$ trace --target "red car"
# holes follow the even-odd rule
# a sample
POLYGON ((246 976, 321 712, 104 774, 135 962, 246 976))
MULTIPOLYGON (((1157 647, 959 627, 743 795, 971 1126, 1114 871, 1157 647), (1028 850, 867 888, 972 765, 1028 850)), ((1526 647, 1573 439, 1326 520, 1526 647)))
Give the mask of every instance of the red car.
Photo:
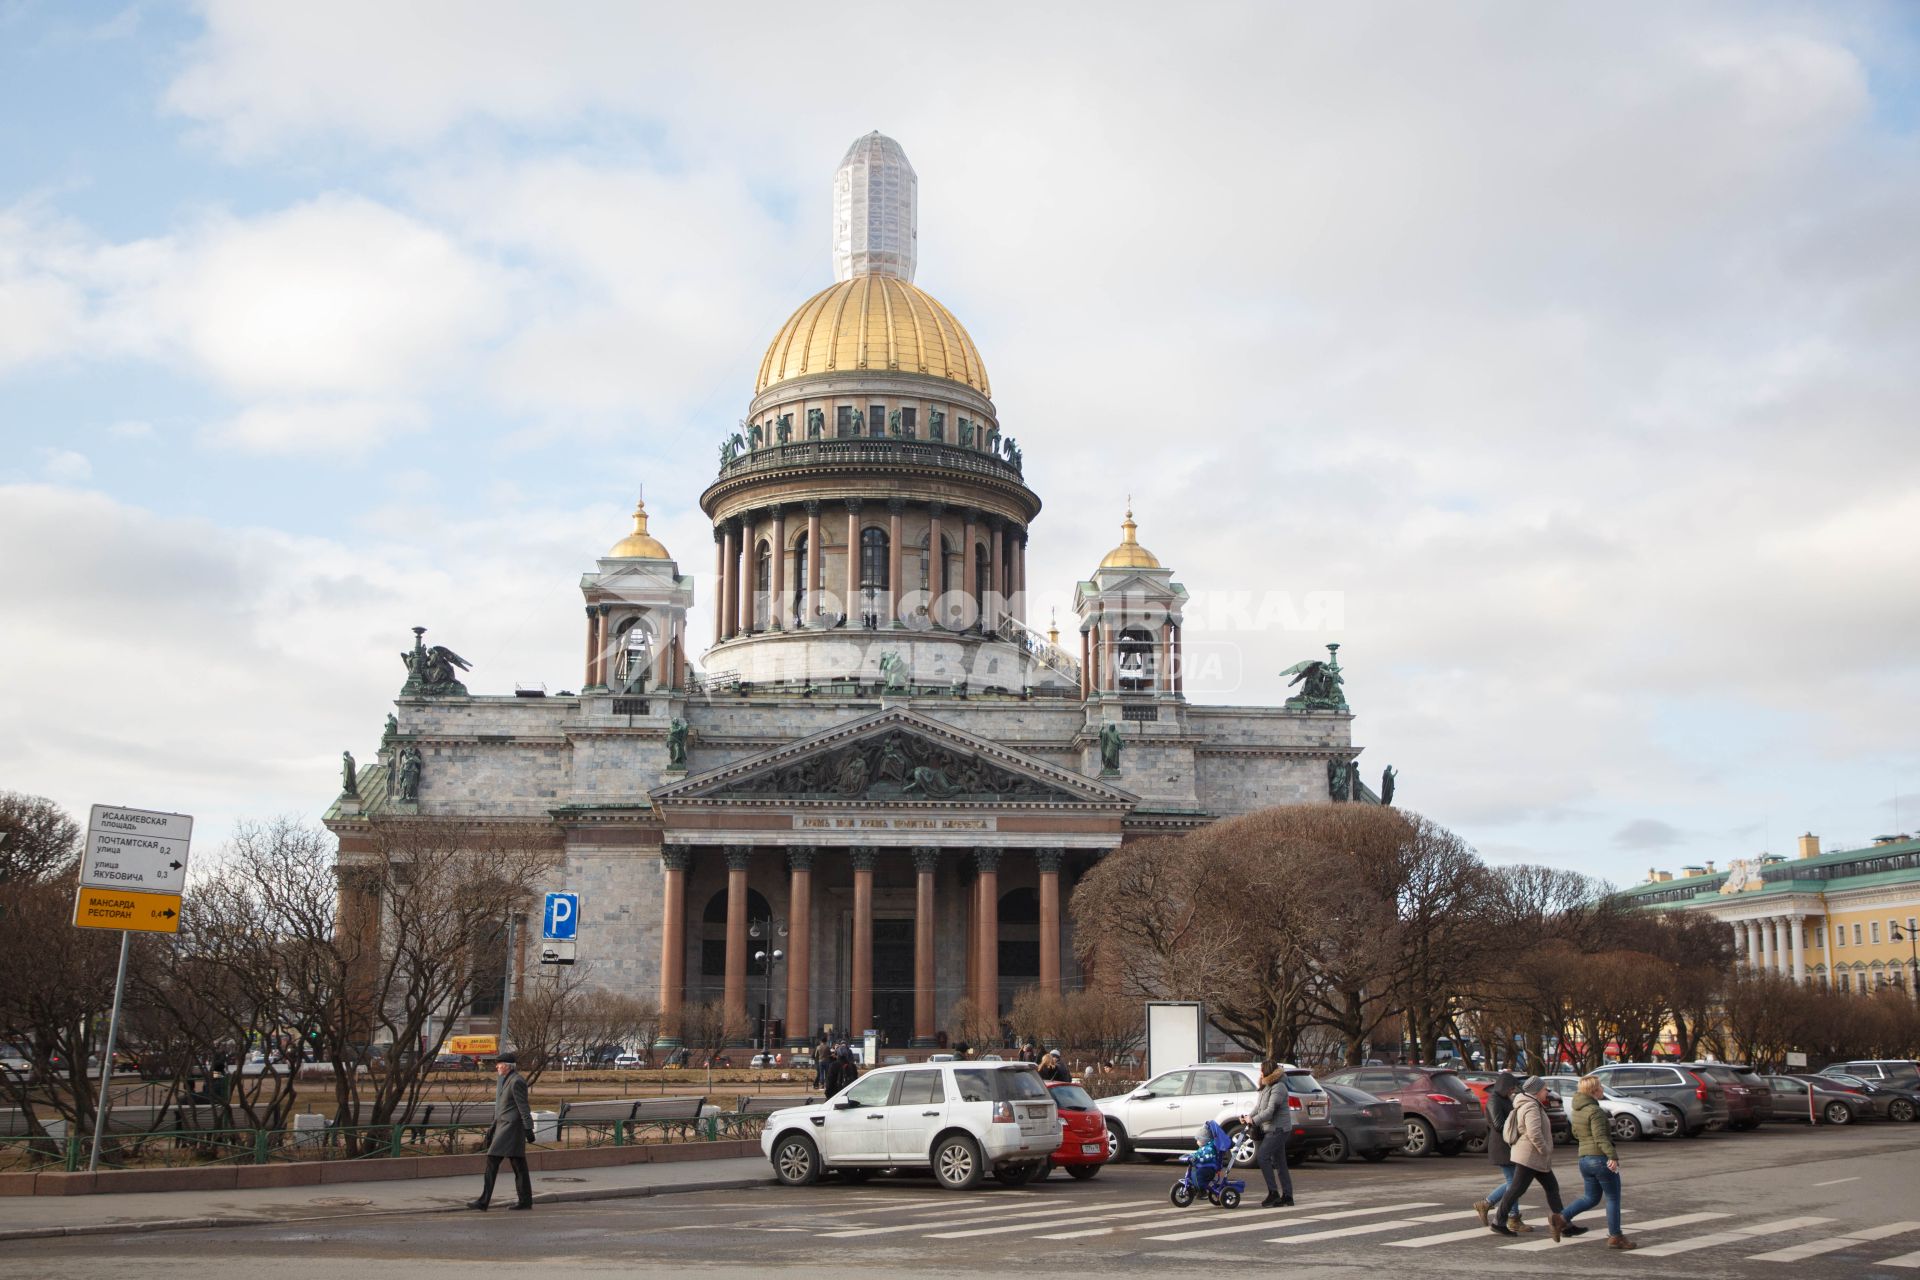
POLYGON ((1062 1142, 1038 1177, 1043 1179, 1056 1167, 1064 1169, 1071 1177, 1080 1180, 1093 1179, 1110 1157, 1109 1137, 1104 1118, 1089 1094, 1078 1083, 1052 1082, 1048 1084, 1062 1125, 1062 1142))

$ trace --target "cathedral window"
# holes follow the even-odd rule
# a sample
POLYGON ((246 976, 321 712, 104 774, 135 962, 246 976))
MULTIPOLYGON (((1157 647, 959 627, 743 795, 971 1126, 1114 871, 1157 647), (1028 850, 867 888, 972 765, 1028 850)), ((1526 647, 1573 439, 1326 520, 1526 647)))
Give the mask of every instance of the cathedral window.
POLYGON ((1151 689, 1154 681, 1155 652, 1153 639, 1149 632, 1140 628, 1128 628, 1121 631, 1117 641, 1116 672, 1120 689, 1137 691, 1151 689))
POLYGON ((875 438, 883 438, 886 433, 886 407, 882 404, 872 404, 867 418, 868 436, 875 438))
POLYGON ((888 578, 889 562, 889 542, 887 533, 880 528, 872 527, 862 531, 860 546, 860 581, 863 588, 882 590, 888 589, 890 585, 888 578))
POLYGON ((910 406, 902 408, 902 432, 905 437, 910 439, 916 437, 917 409, 910 406))
POLYGON ((852 418, 853 408, 843 405, 836 408, 836 437, 843 438, 853 435, 852 418))
POLYGON ((803 530, 796 539, 794 549, 794 582, 797 601, 796 610, 798 618, 805 618, 811 610, 812 602, 808 597, 808 563, 809 547, 807 535, 803 530))

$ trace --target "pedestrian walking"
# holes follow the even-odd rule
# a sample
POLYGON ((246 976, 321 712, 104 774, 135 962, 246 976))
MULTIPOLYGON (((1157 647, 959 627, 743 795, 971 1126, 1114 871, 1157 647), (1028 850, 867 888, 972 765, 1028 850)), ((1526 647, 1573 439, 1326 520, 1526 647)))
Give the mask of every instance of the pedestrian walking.
POLYGON ((1534 1075, 1524 1082, 1515 1097, 1512 1111, 1503 1127, 1503 1135, 1509 1144, 1514 1171, 1510 1182, 1488 1225, 1494 1233, 1512 1237, 1515 1233, 1505 1224, 1520 1197, 1532 1182, 1538 1181, 1545 1192, 1550 1210, 1549 1229, 1553 1240, 1558 1243, 1565 1230, 1564 1207, 1556 1179, 1552 1171, 1552 1130, 1546 1107, 1549 1090, 1544 1080, 1534 1075))
POLYGON ((823 1039, 815 1049, 814 1089, 825 1090, 832 1067, 832 1052, 831 1045, 823 1039))
MULTIPOLYGON (((1513 1107, 1513 1096, 1521 1083, 1521 1078, 1510 1072, 1500 1072, 1488 1087, 1486 1097, 1488 1128, 1486 1143, 1489 1160, 1500 1172, 1502 1179, 1488 1195, 1472 1206, 1482 1225, 1488 1225, 1490 1211, 1502 1200, 1513 1177, 1514 1169, 1509 1143, 1504 1139, 1504 1127, 1513 1107)), ((1506 1223, 1515 1234, 1529 1233, 1534 1229, 1522 1220, 1517 1203, 1506 1223)))
POLYGON ((517 1054, 507 1050, 496 1057, 497 1082, 492 1121, 484 1138, 487 1162, 480 1196, 466 1205, 470 1209, 485 1211, 489 1206, 500 1164, 504 1160, 511 1162, 518 1197, 510 1209, 525 1210, 532 1208, 532 1189, 526 1153, 527 1143, 534 1135, 526 1081, 517 1071, 517 1054))
POLYGON ((1574 1218, 1604 1201, 1608 1232, 1608 1247, 1618 1250, 1630 1250, 1638 1246, 1623 1234, 1621 1224, 1621 1182, 1617 1152, 1611 1139, 1607 1115, 1598 1102, 1605 1088, 1598 1076, 1588 1075, 1579 1079, 1570 1109, 1572 1132, 1579 1145, 1579 1168, 1584 1182, 1583 1195, 1564 1211, 1566 1235, 1583 1235, 1588 1228, 1572 1225, 1574 1218))
POLYGON ((1294 1205, 1292 1182, 1286 1156, 1286 1149, 1291 1128, 1289 1091, 1284 1068, 1276 1060, 1268 1059, 1261 1063, 1260 1090, 1253 1111, 1241 1117, 1242 1123, 1250 1128, 1257 1143, 1257 1161, 1267 1187, 1267 1195, 1260 1207, 1285 1207, 1294 1205))
POLYGON ((1058 1051, 1050 1048, 1040 1059, 1038 1073, 1043 1081, 1071 1083, 1072 1075, 1063 1062, 1058 1051))

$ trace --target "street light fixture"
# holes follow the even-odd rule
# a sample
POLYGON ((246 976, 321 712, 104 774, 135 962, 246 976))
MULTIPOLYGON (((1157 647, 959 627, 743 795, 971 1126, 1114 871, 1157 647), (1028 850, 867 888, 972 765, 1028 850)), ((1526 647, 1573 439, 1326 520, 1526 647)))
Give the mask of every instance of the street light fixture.
MULTIPOLYGON (((772 992, 775 966, 786 959, 783 949, 763 948, 753 952, 753 960, 762 965, 765 993, 761 1022, 760 1051, 771 1058, 772 992)), ((776 917, 750 920, 748 934, 751 939, 785 940, 789 932, 787 922, 776 917)))
POLYGON ((1897 922, 1890 922, 1891 941, 1907 940, 1910 944, 1910 994, 1916 999, 1920 999, 1920 931, 1910 927, 1904 928, 1897 922))

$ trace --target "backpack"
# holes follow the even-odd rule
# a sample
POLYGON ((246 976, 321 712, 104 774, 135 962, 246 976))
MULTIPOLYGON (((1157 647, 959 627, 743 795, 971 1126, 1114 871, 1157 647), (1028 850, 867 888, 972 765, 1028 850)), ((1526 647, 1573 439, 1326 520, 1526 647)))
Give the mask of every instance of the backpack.
POLYGON ((1516 1099, 1503 1125, 1501 1135, 1503 1141, 1510 1147, 1518 1141, 1522 1135, 1523 1131, 1518 1113, 1519 1109, 1516 1099))

